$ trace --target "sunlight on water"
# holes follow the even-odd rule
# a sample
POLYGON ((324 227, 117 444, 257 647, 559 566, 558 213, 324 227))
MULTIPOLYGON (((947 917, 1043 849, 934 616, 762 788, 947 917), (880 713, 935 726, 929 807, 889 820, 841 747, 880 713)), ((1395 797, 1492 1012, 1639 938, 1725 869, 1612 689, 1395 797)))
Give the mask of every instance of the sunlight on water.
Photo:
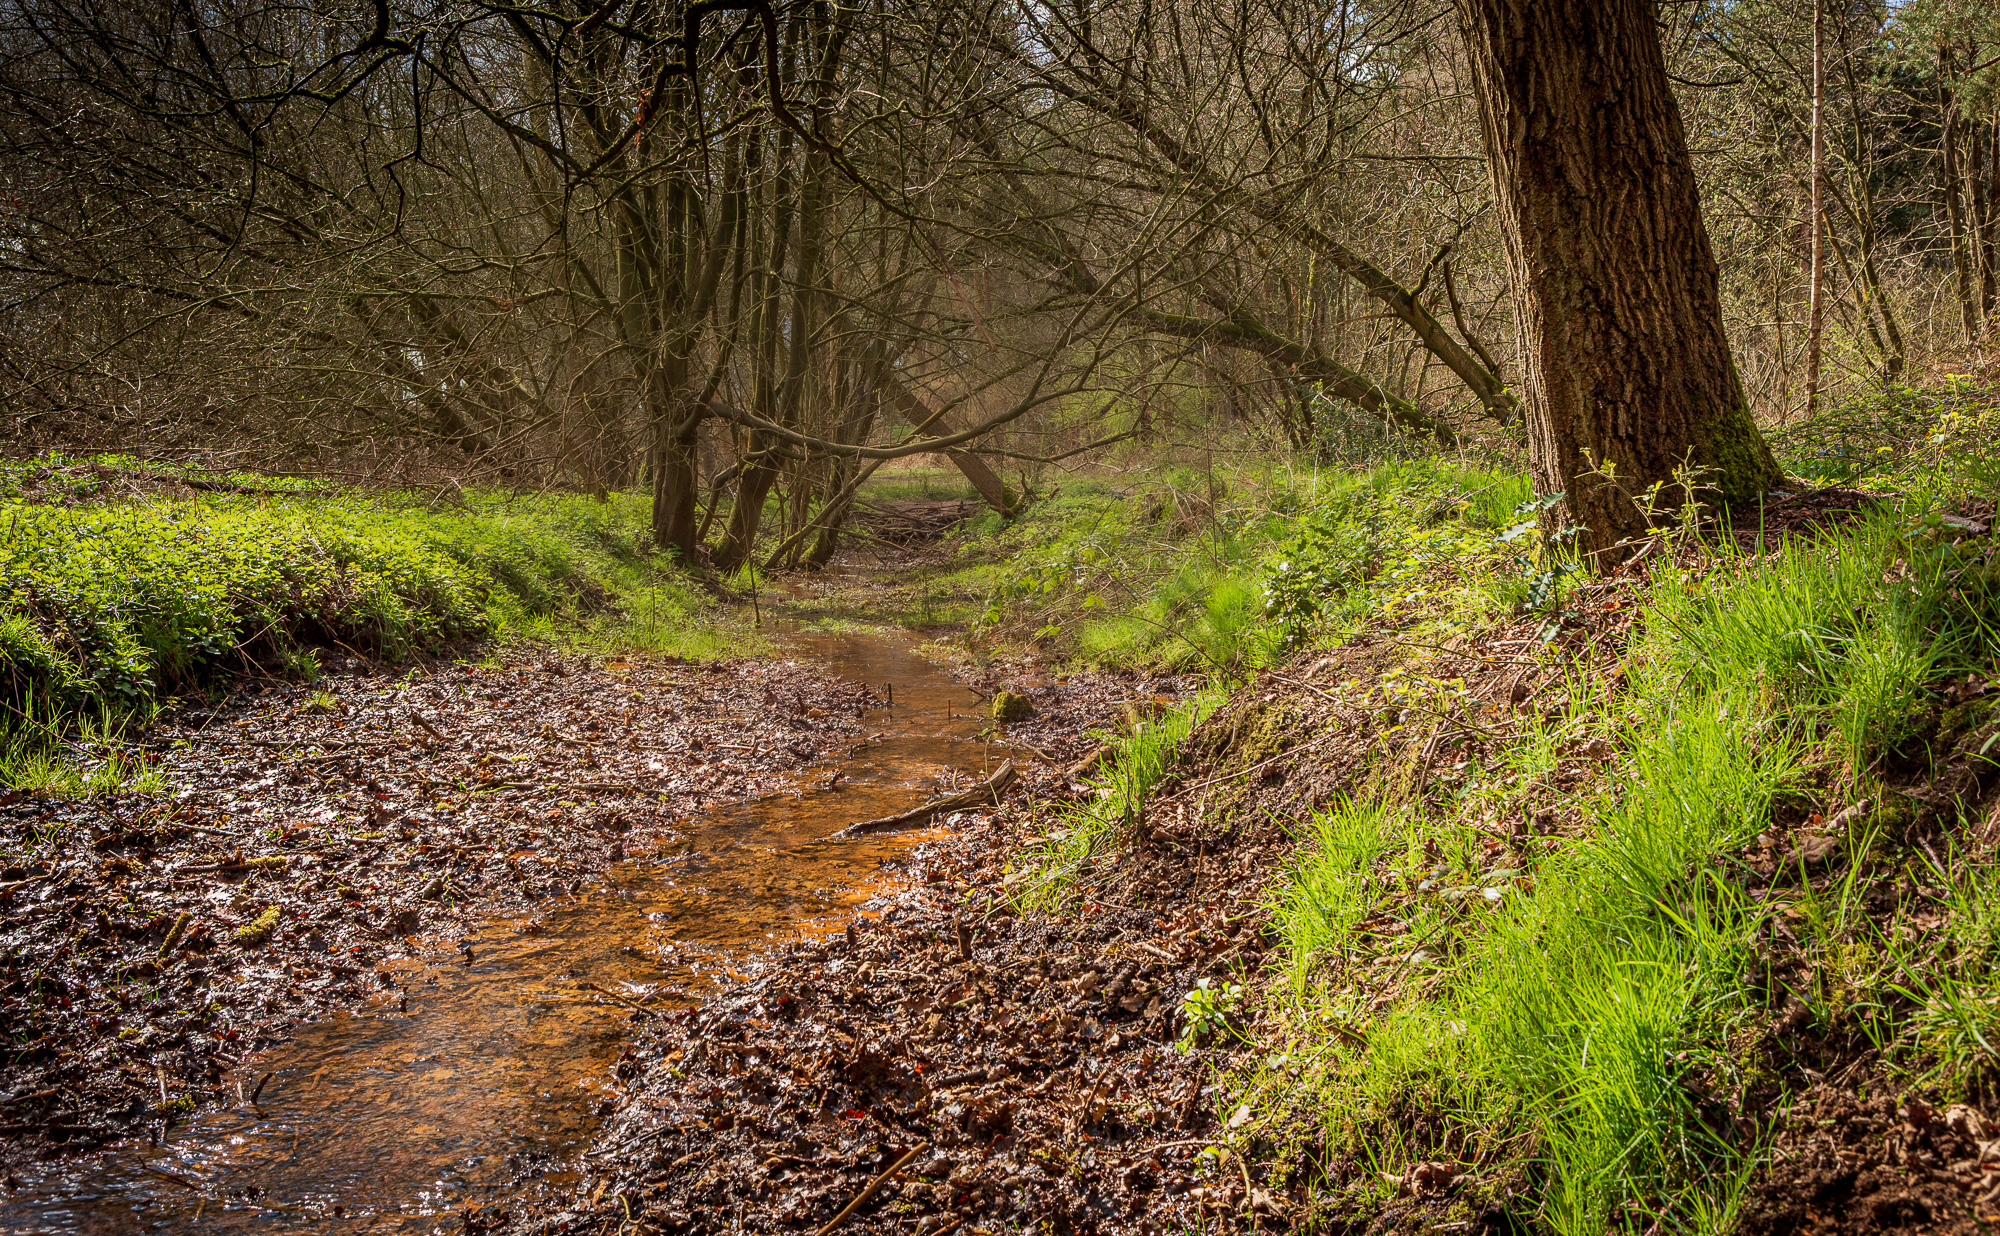
MULTIPOLYGON (((24 1183, 0 1208, 0 1231, 11 1233, 240 1232, 419 1233, 462 1230, 467 1207, 506 1209, 510 1199, 574 1190, 578 1157, 616 1084, 613 1069, 634 1028, 630 1007, 602 996, 669 1006, 691 1004, 769 940, 844 921, 891 887, 882 868, 931 833, 822 840, 848 823, 894 813, 924 801, 954 776, 981 775, 1002 757, 979 738, 978 698, 913 654, 914 638, 901 633, 797 634, 790 638, 845 678, 879 688, 893 683, 896 708, 870 712, 863 721, 876 740, 801 770, 794 790, 702 816, 657 851, 636 852, 593 889, 539 916, 488 922, 470 935, 470 954, 454 951, 457 941, 430 938, 420 957, 391 958, 381 966, 395 979, 375 1006, 302 1027, 291 1043, 245 1062, 236 1075, 248 1087, 270 1072, 259 1101, 206 1115, 174 1130, 166 1144, 124 1143, 24 1183), (834 766, 846 775, 836 792, 823 787, 834 766)), ((247 982, 274 979, 247 966, 247 982)))

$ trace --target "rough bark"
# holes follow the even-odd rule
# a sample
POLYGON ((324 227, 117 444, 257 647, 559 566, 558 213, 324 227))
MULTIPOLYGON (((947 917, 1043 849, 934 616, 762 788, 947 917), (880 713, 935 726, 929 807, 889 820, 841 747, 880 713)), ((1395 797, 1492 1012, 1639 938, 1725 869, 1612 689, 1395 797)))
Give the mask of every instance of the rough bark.
POLYGON ((1680 111, 1669 86, 1651 0, 1454 0, 1473 70, 1515 296, 1532 471, 1539 491, 1567 496, 1548 513, 1546 527, 1581 526, 1580 548, 1600 569, 1617 561, 1649 528, 1639 500, 1656 482, 1668 504, 1678 497, 1674 481, 1692 469, 1709 495, 1737 505, 1752 505, 1781 475, 1748 410, 1722 325, 1717 266, 1702 219, 1680 111))
POLYGON ((1953 61, 1948 50, 1940 50, 1939 101, 1941 116, 1940 153, 1942 164, 1942 188, 1962 326, 1968 343, 1978 337, 1976 279, 1967 233, 1958 152, 1960 124, 1956 99, 1946 84, 1955 73, 1953 61))
POLYGON ((1817 412, 1821 381, 1821 355, 1824 314, 1825 183, 1824 97, 1825 91, 1824 0, 1815 0, 1812 41, 1812 81, 1810 159, 1810 204, 1809 208, 1810 246, 1808 304, 1807 387, 1807 413, 1809 417, 1817 412))

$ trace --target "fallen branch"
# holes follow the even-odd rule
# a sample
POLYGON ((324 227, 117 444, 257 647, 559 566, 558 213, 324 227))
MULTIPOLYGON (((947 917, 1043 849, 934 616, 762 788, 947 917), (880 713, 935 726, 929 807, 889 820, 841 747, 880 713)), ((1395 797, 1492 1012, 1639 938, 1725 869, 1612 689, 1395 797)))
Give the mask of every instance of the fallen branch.
POLYGON ((1109 743, 1102 743, 1097 746, 1084 757, 1066 770, 1065 777, 1074 780, 1083 778, 1094 772, 1103 764, 1114 759, 1117 750, 1109 743))
POLYGON ((892 1178, 927 1148, 928 1142, 920 1142, 875 1178, 834 1218, 816 1232, 814 1236, 827 1236, 841 1225, 845 1220, 874 1195, 892 1178))
POLYGON ((1017 776, 1013 761, 1006 761, 984 781, 966 790, 949 795, 900 814, 854 823, 834 834, 838 837, 858 835, 878 830, 923 822, 936 814, 984 803, 990 798, 994 803, 1017 776))

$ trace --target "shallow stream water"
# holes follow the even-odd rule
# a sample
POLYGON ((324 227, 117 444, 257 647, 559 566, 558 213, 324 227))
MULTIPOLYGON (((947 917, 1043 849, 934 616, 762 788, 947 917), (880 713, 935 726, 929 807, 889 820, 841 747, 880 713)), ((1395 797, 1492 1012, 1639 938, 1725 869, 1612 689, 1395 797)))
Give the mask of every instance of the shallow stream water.
MULTIPOLYGON (((899 632, 794 633, 785 638, 844 678, 893 691, 894 703, 863 718, 872 740, 800 770, 794 790, 708 813, 665 849, 635 853, 585 894, 531 917, 489 921, 469 933, 470 953, 385 963, 397 980, 375 1006, 302 1027, 288 1044, 248 1060, 236 1073, 248 1087, 269 1072, 259 1100, 199 1116, 155 1147, 139 1139, 31 1177, 0 1204, 0 1233, 236 1232, 423 1233, 460 1230, 467 1206, 500 1209, 543 1193, 569 1193, 578 1183, 578 1162, 613 1085, 612 1069, 635 1029, 629 1011, 578 983, 657 1007, 696 1002, 737 963, 786 935, 836 928, 889 888, 883 866, 932 834, 906 832, 827 841, 842 826, 917 806, 944 786, 983 776, 1003 755, 980 739, 979 698, 914 654, 915 638, 899 632), (836 767, 844 775, 837 790, 824 787, 836 767)), ((252 965, 239 971, 239 981, 284 981, 252 965)))

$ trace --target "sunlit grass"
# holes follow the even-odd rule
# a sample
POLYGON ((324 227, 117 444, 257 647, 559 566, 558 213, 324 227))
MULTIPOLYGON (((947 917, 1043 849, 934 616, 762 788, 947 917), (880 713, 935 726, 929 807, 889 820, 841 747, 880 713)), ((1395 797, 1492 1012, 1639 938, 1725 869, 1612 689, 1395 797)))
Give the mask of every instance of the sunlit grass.
MULTIPOLYGON (((1610 694, 1596 675, 1570 674, 1561 713, 1530 715, 1481 783, 1431 811, 1349 800, 1315 814, 1299 857, 1265 902, 1281 942, 1272 1013, 1299 1037, 1281 1067, 1258 1061, 1237 1078, 1270 1130, 1304 1127, 1393 1174, 1455 1137, 1465 1155, 1529 1146, 1539 1187, 1516 1217, 1563 1236, 1599 1236, 1609 1230, 1732 1231, 1761 1146, 1709 1127, 1684 1081, 1695 1073, 1727 1080, 1749 1065, 1732 1046, 1760 1014, 1754 941, 1772 907, 1749 897, 1734 860, 1770 828, 1775 804, 1834 778, 1848 799, 1879 794, 1881 760, 1934 755, 1939 684, 1993 665, 1993 597, 1982 573, 1920 519, 1884 512, 1829 538, 1762 559, 1714 549, 1698 568, 1657 572, 1626 667, 1627 693, 1610 694), (1583 824, 1566 844, 1519 853, 1520 870, 1481 879, 1464 859, 1480 807, 1554 772, 1569 746, 1590 735, 1611 741, 1618 772, 1576 803, 1583 824), (1396 1114, 1428 1112, 1427 1135, 1410 1141, 1396 1114)), ((1990 864, 1931 875, 1954 925, 1942 941, 1882 927, 1864 905, 1863 860, 1881 847, 1892 812, 1855 818, 1841 844, 1854 859, 1839 880, 1803 890, 1788 912, 1815 963, 1805 999, 1821 1025, 1856 1024, 1932 1080, 1966 1076, 2000 1043, 2000 905, 1990 864)))
POLYGON ((1220 690, 1209 690, 1113 738, 1112 749, 1081 800, 1055 812, 1041 839, 1015 858, 1008 881, 1015 902, 1027 909, 1056 910, 1065 904, 1094 860, 1111 853, 1119 841, 1129 839, 1146 809, 1153 790, 1177 764, 1187 736, 1225 697, 1220 690))

